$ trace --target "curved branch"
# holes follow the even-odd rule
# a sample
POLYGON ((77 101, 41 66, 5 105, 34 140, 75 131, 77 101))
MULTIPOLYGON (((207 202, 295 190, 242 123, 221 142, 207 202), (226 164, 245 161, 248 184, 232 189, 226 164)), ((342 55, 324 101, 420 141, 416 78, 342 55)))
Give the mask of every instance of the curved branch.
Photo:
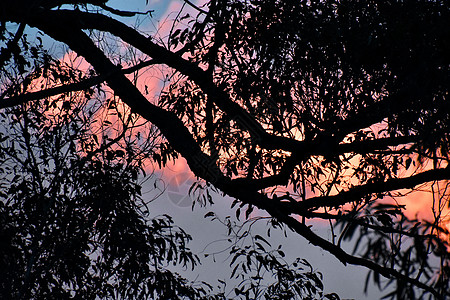
POLYGON ((74 51, 85 58, 87 62, 91 64, 100 75, 106 76, 105 80, 108 84, 115 92, 131 109, 135 113, 140 115, 157 126, 162 133, 169 141, 174 149, 182 155, 186 159, 191 170, 198 176, 209 182, 223 182, 217 186, 221 188, 229 182, 229 179, 223 175, 219 168, 215 165, 215 161, 208 155, 202 152, 192 135, 174 113, 165 110, 149 102, 141 93, 125 76, 118 67, 111 62, 100 49, 96 47, 90 38, 80 29, 73 28, 68 21, 67 26, 61 26, 62 20, 57 19, 47 20, 34 23, 34 25, 48 34, 53 38, 66 44, 74 51))
MULTIPOLYGON (((252 116, 239 105, 231 100, 226 92, 215 85, 210 79, 206 71, 202 69, 197 65, 168 50, 163 47, 158 45, 135 30, 120 22, 105 15, 76 11, 65 10, 49 11, 42 9, 37 9, 33 15, 24 17, 18 8, 7 14, 0 14, 0 20, 4 20, 16 22, 26 21, 32 26, 40 27, 44 20, 53 20, 63 24, 70 24, 70 26, 81 29, 94 29, 108 32, 120 38, 127 43, 135 47, 144 53, 157 60, 178 71, 192 80, 208 95, 220 109, 226 113, 253 136, 256 142, 267 149, 275 149, 286 148, 287 151, 300 150, 309 147, 303 142, 289 139, 284 137, 271 135, 265 131, 261 124, 255 120, 252 116)), ((58 27, 59 31, 64 31, 64 29, 58 27)))
POLYGON ((288 216, 282 214, 280 215, 272 215, 283 223, 287 225, 294 231, 305 238, 314 245, 319 247, 329 252, 341 261, 344 265, 349 264, 363 266, 378 273, 387 278, 395 277, 406 282, 408 282, 433 294, 438 299, 442 299, 442 296, 435 290, 431 287, 415 278, 412 278, 403 274, 392 268, 384 267, 369 260, 351 255, 338 246, 324 239, 317 235, 307 226, 288 216))
MULTIPOLYGON (((392 111, 390 101, 397 103, 395 107, 400 107, 405 98, 398 95, 391 96, 375 104, 352 116, 333 125, 333 128, 339 128, 339 133, 333 136, 325 135, 318 136, 314 141, 300 141, 281 136, 269 134, 255 118, 239 105, 231 100, 226 92, 215 85, 210 79, 206 70, 163 47, 155 43, 130 27, 116 20, 104 15, 78 11, 62 10, 55 11, 45 11, 45 15, 41 16, 37 13, 27 20, 31 24, 35 22, 40 22, 41 18, 56 20, 69 23, 79 28, 86 29, 95 29, 111 33, 158 61, 178 71, 192 80, 204 91, 221 110, 225 112, 253 137, 256 143, 267 150, 282 149, 294 153, 302 160, 311 155, 333 155, 338 154, 342 151, 347 152, 348 145, 338 143, 349 133, 354 132, 356 128, 361 128, 361 115, 366 124, 362 127, 369 126, 382 120, 385 116, 385 111, 392 111)), ((14 14, 7 16, 17 22, 23 21, 23 16, 14 14)))
MULTIPOLYGON (((362 154, 373 153, 387 149, 391 146, 398 146, 418 142, 420 139, 416 136, 401 136, 397 137, 391 137, 347 143, 340 144, 335 147, 328 147, 320 145, 316 143, 311 143, 311 153, 306 153, 311 156, 318 155, 335 157, 347 153, 355 153, 362 154)), ((289 179, 296 166, 306 158, 303 156, 298 157, 297 153, 295 152, 285 160, 284 164, 277 174, 256 179, 248 178, 239 178, 231 180, 237 185, 243 186, 255 190, 259 190, 277 185, 284 185, 288 184, 289 179)))
POLYGON ((283 202, 282 206, 289 212, 302 215, 306 210, 313 210, 322 207, 336 207, 359 200, 365 195, 367 195, 402 189, 408 189, 416 187, 418 185, 438 180, 450 180, 450 167, 447 168, 435 169, 422 172, 421 173, 404 178, 396 178, 387 180, 383 182, 368 183, 364 185, 356 186, 347 191, 341 192, 339 194, 330 196, 321 196, 313 197, 301 202, 283 202))
POLYGON ((136 15, 145 15, 149 14, 151 18, 153 11, 155 10, 149 10, 145 12, 126 11, 116 9, 108 6, 104 4, 102 4, 98 6, 105 10, 119 16, 126 17, 133 17, 136 15))
MULTIPOLYGON (((83 90, 92 87, 101 83, 105 81, 112 74, 106 74, 91 77, 74 83, 53 87, 46 89, 41 90, 34 92, 30 92, 6 98, 0 101, 0 109, 11 107, 22 104, 26 102, 45 98, 55 96, 60 94, 65 93, 83 90)), ((132 67, 125 69, 118 69, 115 71, 124 74, 129 74, 134 72, 142 68, 155 64, 155 60, 151 60, 142 62, 132 67)))

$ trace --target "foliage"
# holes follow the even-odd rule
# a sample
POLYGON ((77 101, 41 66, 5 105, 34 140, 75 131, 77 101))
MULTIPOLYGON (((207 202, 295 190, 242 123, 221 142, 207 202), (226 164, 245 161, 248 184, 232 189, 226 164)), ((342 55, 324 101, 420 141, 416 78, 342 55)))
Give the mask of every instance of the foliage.
MULTIPOLYGON (((258 234, 254 234, 252 228, 255 223, 265 219, 260 217, 247 219, 243 224, 238 224, 229 217, 221 220, 214 212, 209 212, 204 216, 214 221, 218 221, 227 227, 226 249, 229 255, 231 271, 230 278, 237 282, 232 291, 237 299, 340 299, 337 294, 323 294, 322 274, 313 270, 312 266, 305 259, 297 258, 292 263, 288 263, 285 258, 286 256, 280 244, 275 249, 267 239, 258 234)), ((205 254, 214 258, 226 250, 205 254)), ((226 289, 227 283, 223 280, 222 283, 226 289)))
POLYGON ((448 99, 450 83, 449 39, 450 7, 443 1, 337 1, 213 0, 198 8, 190 1, 185 1, 166 36, 148 35, 121 22, 116 16, 135 16, 134 12, 124 12, 110 8, 105 1, 51 1, 7 0, 0 13, 5 48, 0 59, 2 70, 8 80, 2 91, 0 107, 16 106, 28 101, 88 89, 104 82, 114 93, 113 103, 125 103, 129 109, 151 123, 165 137, 150 156, 162 165, 180 155, 185 158, 194 174, 211 186, 236 199, 237 209, 247 209, 248 215, 254 207, 265 210, 274 220, 337 257, 341 262, 367 267, 376 283, 380 282, 379 275, 389 278, 388 285, 395 283, 395 291, 386 297, 448 297, 449 266, 448 233, 444 223, 448 206, 450 108, 448 99), (42 87, 40 92, 32 91, 27 83, 34 81, 37 68, 26 61, 36 51, 26 46, 24 26, 36 27, 40 32, 68 46, 92 66, 92 72, 84 76, 69 75, 73 82, 61 81, 42 87), (431 220, 408 220, 404 213, 412 194, 419 195, 422 189, 429 191, 431 220), (140 74, 158 68, 164 69, 169 83, 155 100, 139 84, 140 74), (140 59, 126 62, 124 54, 108 52, 116 38, 129 46, 140 59), (333 235, 328 239, 318 235, 310 227, 311 219, 328 221, 333 235), (343 242, 354 239, 358 246, 352 254, 344 251, 343 242), (10 33, 6 25, 18 24, 16 34, 10 33), (183 13, 189 6, 198 15, 183 13), (22 7, 31 7, 28 13, 22 7))
MULTIPOLYGON (((127 137, 125 147, 115 148, 105 142, 101 144, 92 132, 98 120, 93 112, 101 109, 95 104, 99 99, 87 99, 79 95, 71 107, 58 105, 60 99, 29 102, 1 112, 1 133, 0 154, 2 179, 0 185, 1 259, 0 295, 15 299, 89 299, 94 298, 149 299, 255 299, 260 294, 261 282, 268 275, 260 274, 262 268, 274 272, 279 281, 265 288, 266 299, 304 299, 309 295, 321 294, 322 284, 321 279, 304 260, 288 265, 280 261, 282 250, 267 251, 258 240, 266 241, 258 235, 252 246, 248 245, 241 250, 234 247, 230 253, 235 255, 230 264, 236 266, 231 275, 241 266, 245 269, 239 277, 242 281, 233 298, 225 297, 225 292, 214 293, 210 283, 193 284, 179 275, 170 271, 171 264, 194 268, 201 261, 186 247, 191 237, 175 225, 169 215, 150 218, 148 204, 142 197, 138 176, 143 169, 140 153, 150 155, 152 151, 138 144, 132 130, 126 130, 113 140, 116 146, 123 137, 127 137), (243 255, 248 259, 246 265, 236 259, 243 255), (311 271, 305 272, 298 264, 306 265, 311 271), (296 289, 294 293, 289 292, 292 286, 296 289)), ((236 230, 237 224, 227 223, 228 230, 236 230)))
MULTIPOLYGON (((155 150, 162 149, 158 133, 130 113, 113 97, 107 98, 107 90, 99 84, 82 86, 79 92, 68 92, 56 97, 46 97, 39 101, 25 102, 0 111, 0 171, 2 175, 0 183, 0 255, 1 259, 0 296, 12 299, 110 299, 227 299, 223 292, 215 294, 210 283, 192 283, 169 269, 174 264, 193 269, 201 262, 186 246, 192 237, 175 224, 169 215, 150 217, 148 199, 143 199, 141 192, 140 174, 145 172, 145 163, 149 158, 162 157, 155 150)), ((2 81, 5 94, 20 95, 25 90, 41 90, 47 86, 72 84, 78 80, 86 80, 95 75, 94 70, 79 70, 72 67, 77 61, 62 62, 51 57, 41 44, 33 45, 24 36, 20 41, 21 45, 8 58, 7 47, 3 53, 2 81)), ((291 272, 289 266, 278 264, 279 272, 291 272)), ((310 273, 321 286, 321 281, 314 272, 310 273)), ((266 259, 259 267, 274 263, 266 259)), ((302 285, 303 274, 296 282, 302 285)), ((250 271, 255 267, 249 265, 246 270, 250 271)), ((248 276, 242 276, 244 283, 248 276)), ((276 293, 280 288, 274 287, 276 293)))
POLYGON ((101 146, 92 141, 92 123, 96 119, 88 116, 96 105, 80 96, 71 108, 57 106, 58 100, 33 101, 1 112, 2 129, 0 151, 1 169, 0 213, 1 221, 1 267, 0 294, 15 299, 60 299, 75 298, 79 299, 108 298, 156 298, 167 299, 173 297, 199 298, 206 290, 192 287, 187 280, 166 269, 172 263, 191 268, 198 264, 198 258, 186 247, 191 237, 181 229, 176 227, 169 215, 149 218, 147 204, 141 197, 141 187, 137 180, 141 167, 138 154, 145 149, 137 149, 133 139, 128 140, 127 147, 121 149, 101 146))

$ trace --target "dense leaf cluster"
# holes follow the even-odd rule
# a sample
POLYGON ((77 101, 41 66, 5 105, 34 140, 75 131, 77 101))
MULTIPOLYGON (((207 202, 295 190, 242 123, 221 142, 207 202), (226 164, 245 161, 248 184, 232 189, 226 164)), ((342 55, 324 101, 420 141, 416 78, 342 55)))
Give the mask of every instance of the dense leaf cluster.
POLYGON ((57 106, 58 100, 32 102, 1 112, 1 134, 0 155, 2 176, 0 193, 1 243, 0 251, 1 263, 0 294, 11 299, 49 299, 138 298, 159 297, 164 299, 186 296, 192 298, 200 297, 201 291, 190 286, 189 282, 166 268, 171 264, 179 264, 186 267, 193 267, 198 264, 198 258, 186 247, 191 237, 181 229, 176 227, 169 215, 149 218, 147 204, 141 197, 141 187, 137 181, 141 168, 132 140, 126 149, 103 148, 95 144, 90 127, 95 120, 92 116, 88 117, 93 102, 79 97, 71 109, 57 106))

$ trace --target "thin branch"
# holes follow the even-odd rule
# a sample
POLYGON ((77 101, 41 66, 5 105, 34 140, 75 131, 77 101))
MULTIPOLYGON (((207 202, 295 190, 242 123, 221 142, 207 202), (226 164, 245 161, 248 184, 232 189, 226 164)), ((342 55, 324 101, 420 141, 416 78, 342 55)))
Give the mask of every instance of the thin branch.
POLYGON ((30 101, 46 98, 60 94, 86 89, 101 83, 103 82, 106 76, 95 76, 78 82, 59 86, 34 92, 25 93, 19 95, 6 98, 0 102, 0 109, 16 106, 30 101))
MULTIPOLYGON (((102 75, 95 76, 73 83, 50 88, 34 92, 24 93, 19 95, 6 98, 0 101, 0 109, 11 107, 22 104, 26 102, 45 98, 55 96, 60 94, 83 90, 84 90, 99 84, 105 81, 112 74, 108 74, 102 75)), ((132 67, 125 69, 115 71, 125 74, 129 74, 134 72, 140 69, 151 65, 156 63, 155 60, 148 60, 140 63, 132 67)))
POLYGON ((369 260, 351 255, 346 252, 341 248, 315 234, 309 227, 299 222, 293 218, 282 214, 277 214, 275 211, 270 214, 289 227, 293 230, 305 238, 314 245, 319 247, 329 252, 341 261, 344 265, 349 264, 363 266, 376 272, 387 278, 395 277, 406 282, 408 282, 416 286, 433 294, 438 299, 442 299, 442 297, 436 290, 424 283, 418 280, 405 275, 394 269, 382 266, 369 260))
POLYGON ((302 214, 308 218, 318 218, 326 220, 343 220, 347 222, 354 223, 360 226, 371 229, 377 231, 387 233, 394 233, 399 234, 405 236, 416 238, 436 238, 436 235, 432 234, 428 234, 424 235, 417 234, 411 231, 410 230, 406 231, 391 227, 387 226, 381 226, 368 223, 363 221, 359 218, 350 217, 345 215, 339 215, 327 213, 311 212, 306 212, 302 214))
POLYGON ((194 4, 190 1, 188 0, 184 0, 184 2, 188 4, 190 6, 198 11, 203 14, 208 14, 208 12, 202 9, 194 4))
POLYGON ((321 196, 313 197, 301 202, 283 202, 282 207, 292 213, 296 213, 302 215, 305 211, 315 209, 322 207, 338 207, 348 203, 360 200, 365 195, 386 192, 401 189, 409 189, 425 183, 437 180, 446 180, 450 179, 450 167, 447 168, 435 169, 422 172, 412 176, 403 178, 397 178, 391 179, 381 182, 370 183, 353 187, 349 190, 338 193, 340 194, 329 196, 321 196))
POLYGON ((126 11, 116 9, 108 6, 104 4, 103 4, 98 6, 101 7, 101 8, 116 15, 124 17, 133 17, 136 15, 147 15, 147 13, 151 17, 154 10, 149 10, 145 12, 126 11))

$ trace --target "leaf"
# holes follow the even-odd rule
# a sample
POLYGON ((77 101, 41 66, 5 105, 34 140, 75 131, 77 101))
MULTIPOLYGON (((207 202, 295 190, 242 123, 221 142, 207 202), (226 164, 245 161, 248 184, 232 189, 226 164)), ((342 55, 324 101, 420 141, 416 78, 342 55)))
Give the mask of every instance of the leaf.
POLYGON ((255 242, 255 244, 257 247, 259 249, 264 252, 266 251, 264 247, 259 242, 255 242))
POLYGON ((211 217, 215 215, 215 213, 210 211, 211 212, 209 212, 204 215, 204 219, 205 218, 211 217))
POLYGON ((181 21, 190 17, 190 15, 191 14, 187 13, 185 15, 180 18, 180 22, 181 21))
POLYGON ((261 236, 257 234, 256 236, 255 234, 255 239, 258 240, 262 241, 268 245, 270 248, 271 246, 271 244, 265 239, 261 236))
POLYGON ((408 170, 411 164, 412 160, 410 157, 408 157, 405 162, 405 169, 408 170))
POLYGON ((172 33, 171 38, 175 38, 180 34, 181 30, 182 29, 177 29, 172 33))

